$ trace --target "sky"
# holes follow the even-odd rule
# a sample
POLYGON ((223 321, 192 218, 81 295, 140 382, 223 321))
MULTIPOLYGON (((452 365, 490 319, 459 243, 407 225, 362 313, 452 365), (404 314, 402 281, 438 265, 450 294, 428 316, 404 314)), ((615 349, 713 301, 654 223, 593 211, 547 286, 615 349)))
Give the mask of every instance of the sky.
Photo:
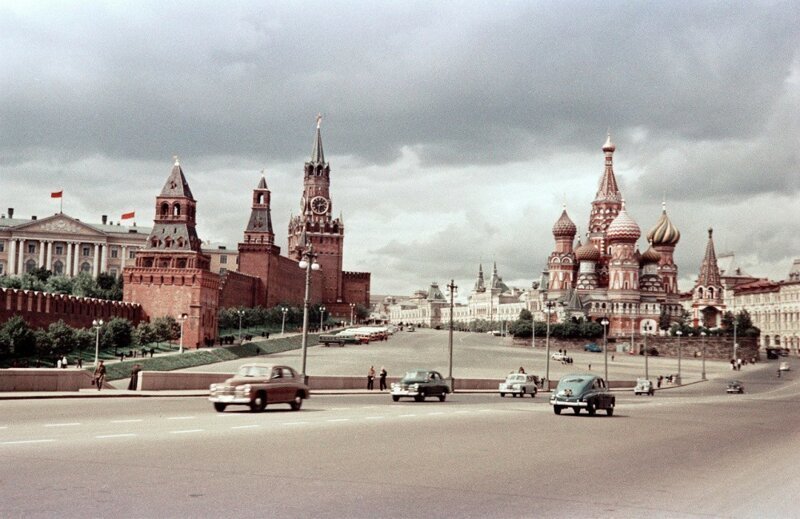
POLYGON ((784 280, 800 248, 800 1, 724 2, 460 1, 338 1, 2 2, 0 10, 0 213, 15 208, 15 217, 46 216, 59 210, 49 192, 64 189, 64 213, 91 223, 135 210, 137 226, 151 227, 157 197, 177 155, 198 204, 198 233, 203 240, 236 248, 248 220, 252 193, 263 171, 271 192, 276 243, 285 251, 289 216, 299 211, 304 164, 310 157, 318 112, 322 114, 324 153, 330 164, 333 212, 345 221, 344 270, 372 272, 372 294, 405 295, 454 278, 462 298, 472 289, 480 262, 489 272, 494 261, 506 284, 525 288, 539 278, 554 244, 551 230, 564 205, 583 235, 603 168, 602 146, 609 131, 616 148, 615 171, 628 212, 642 228, 641 250, 666 201, 667 214, 683 235, 676 249, 680 291, 691 290, 704 254, 708 228, 713 228, 717 255, 735 251, 738 265, 750 275, 784 280))

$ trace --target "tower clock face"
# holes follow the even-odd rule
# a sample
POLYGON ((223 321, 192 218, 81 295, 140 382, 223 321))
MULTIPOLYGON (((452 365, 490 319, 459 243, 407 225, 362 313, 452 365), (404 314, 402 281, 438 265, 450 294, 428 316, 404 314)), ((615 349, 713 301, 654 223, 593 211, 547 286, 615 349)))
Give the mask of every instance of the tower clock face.
POLYGON ((311 201, 311 207, 313 211, 317 214, 322 214, 326 212, 328 208, 328 200, 321 196, 316 196, 311 201))

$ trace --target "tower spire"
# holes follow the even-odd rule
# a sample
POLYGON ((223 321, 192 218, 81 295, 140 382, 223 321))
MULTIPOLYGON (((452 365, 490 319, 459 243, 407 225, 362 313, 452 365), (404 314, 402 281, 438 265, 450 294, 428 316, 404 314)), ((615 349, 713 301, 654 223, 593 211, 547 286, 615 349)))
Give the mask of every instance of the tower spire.
POLYGON ((607 139, 602 148, 605 155, 605 163, 604 172, 595 199, 597 201, 603 200, 608 201, 620 201, 621 196, 615 176, 613 168, 613 154, 616 148, 611 139, 610 130, 607 135, 607 139))
POLYGON ((715 287, 721 285, 719 269, 713 240, 713 228, 708 228, 708 240, 703 261, 701 265, 700 273, 697 284, 700 286, 710 286, 715 287))
POLYGON ((315 139, 312 151, 311 158, 311 163, 320 164, 324 164, 325 162, 320 128, 322 119, 322 115, 318 113, 317 118, 317 123, 315 139))

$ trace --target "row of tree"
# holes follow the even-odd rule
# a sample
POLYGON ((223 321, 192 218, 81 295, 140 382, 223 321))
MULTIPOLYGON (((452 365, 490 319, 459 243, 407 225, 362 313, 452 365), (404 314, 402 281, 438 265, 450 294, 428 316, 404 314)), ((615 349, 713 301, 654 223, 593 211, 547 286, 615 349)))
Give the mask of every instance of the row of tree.
MULTIPOLYGON (((287 330, 302 326, 303 316, 303 308, 284 304, 280 304, 271 308, 266 308, 258 306, 252 308, 234 307, 221 309, 218 314, 218 326, 220 330, 235 330, 239 328, 241 317, 241 324, 242 328, 262 327, 274 330, 279 329, 284 325, 287 330), (284 318, 284 307, 286 310, 284 318)), ((330 325, 334 323, 327 310, 323 313, 321 305, 314 304, 309 307, 309 326, 313 329, 318 328, 322 317, 322 325, 330 325)), ((354 317, 359 321, 369 317, 369 309, 362 305, 357 305, 354 309, 354 317)))
POLYGON ((109 274, 100 274, 96 279, 87 273, 81 273, 74 277, 69 277, 62 275, 54 275, 51 271, 44 268, 39 268, 19 276, 0 276, 0 287, 39 291, 111 300, 122 300, 123 292, 123 280, 121 276, 113 276, 109 274))

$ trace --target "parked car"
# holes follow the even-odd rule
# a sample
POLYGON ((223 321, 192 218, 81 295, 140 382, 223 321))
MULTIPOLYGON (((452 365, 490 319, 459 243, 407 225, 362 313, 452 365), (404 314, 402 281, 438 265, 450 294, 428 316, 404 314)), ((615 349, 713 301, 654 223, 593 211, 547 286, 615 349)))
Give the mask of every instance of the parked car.
POLYGON ((780 371, 790 371, 791 369, 789 363, 785 361, 784 361, 780 363, 779 368, 780 371))
POLYGON ((568 357, 563 353, 561 352, 555 352, 551 355, 551 359, 554 360, 558 361, 562 361, 568 357))
POLYGON ((584 346, 584 350, 590 352, 602 352, 603 348, 595 343, 589 343, 584 346))
POLYGON ((512 373, 507 376, 505 381, 499 384, 499 393, 502 398, 507 394, 511 394, 513 397, 529 395, 534 398, 538 390, 538 377, 534 375, 522 373, 512 373))
POLYGON ((726 392, 729 393, 738 393, 740 394, 744 393, 744 387, 741 381, 736 380, 732 380, 728 382, 726 392))
POLYGON ((571 407, 575 414, 579 414, 581 409, 586 409, 589 415, 595 415, 597 410, 605 410, 608 416, 613 416, 615 405, 615 396, 609 392, 606 382, 603 378, 592 374, 572 374, 561 378, 555 390, 550 399, 555 414, 560 414, 564 408, 571 407))
POLYGON ((426 397, 434 396, 439 398, 440 401, 445 401, 447 394, 450 393, 450 388, 439 372, 425 369, 417 369, 406 372, 403 378, 397 383, 392 383, 391 388, 391 393, 393 401, 397 402, 402 397, 411 397, 418 402, 424 401, 426 397))
POLYGON ((634 388, 634 394, 639 395, 646 394, 650 396, 654 396, 654 387, 653 382, 648 379, 644 378, 638 378, 636 385, 634 388))
POLYGON ((415 331, 415 327, 411 325, 409 325, 406 329, 406 331, 410 332, 414 332, 415 331))
POLYGON ((248 405, 253 412, 263 411, 268 404, 286 403, 290 404, 292 410, 299 410, 304 400, 310 397, 309 389, 300 376, 293 368, 282 365, 258 364, 246 364, 241 366, 236 374, 222 383, 211 384, 209 398, 217 412, 223 412, 228 405, 248 405))

